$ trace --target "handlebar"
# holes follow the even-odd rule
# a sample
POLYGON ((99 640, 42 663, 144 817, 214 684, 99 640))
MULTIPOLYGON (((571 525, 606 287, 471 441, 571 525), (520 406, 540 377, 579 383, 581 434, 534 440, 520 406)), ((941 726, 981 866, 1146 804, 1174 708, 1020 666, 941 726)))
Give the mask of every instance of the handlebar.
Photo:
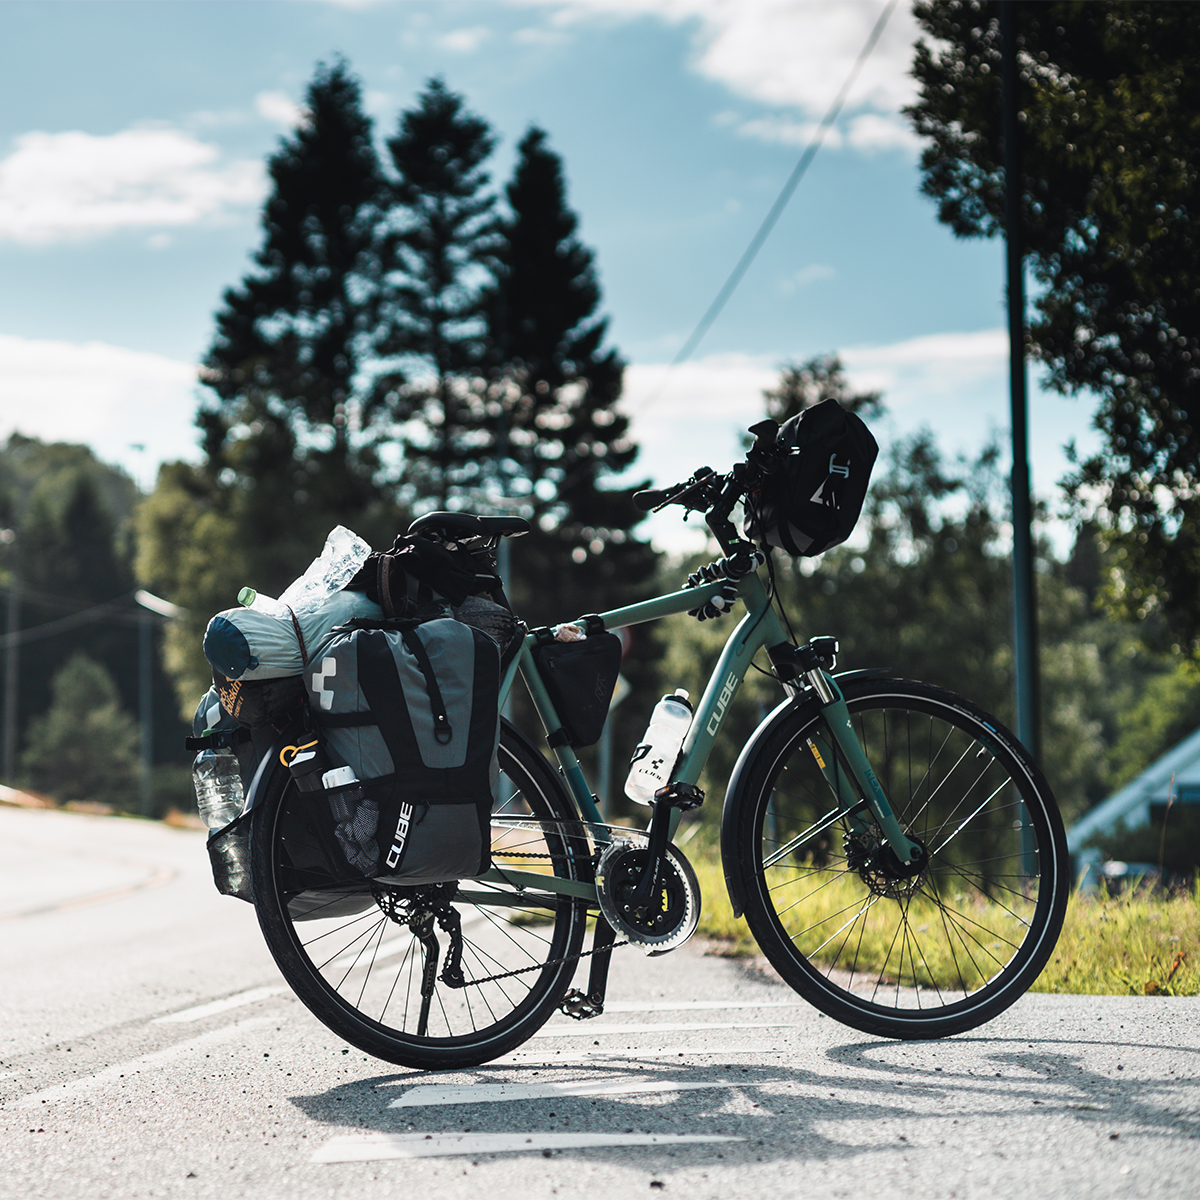
POLYGON ((766 419, 749 428, 755 439, 743 462, 737 463, 726 475, 718 474, 708 467, 699 468, 690 479, 663 489, 647 489, 636 492, 633 497, 635 507, 644 512, 657 511, 674 504, 705 514, 705 521, 726 554, 733 554, 746 544, 738 535, 730 520, 733 508, 747 493, 778 467, 780 461, 775 446, 779 425, 772 419, 766 419))

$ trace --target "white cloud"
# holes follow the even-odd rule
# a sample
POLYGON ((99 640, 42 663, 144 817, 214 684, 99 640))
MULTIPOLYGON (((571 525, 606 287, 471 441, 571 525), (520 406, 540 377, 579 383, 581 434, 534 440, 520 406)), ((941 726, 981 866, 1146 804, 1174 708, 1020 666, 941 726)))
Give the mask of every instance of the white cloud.
POLYGON ((101 343, 75 343, 0 335, 0 439, 15 432, 49 441, 66 441, 90 445, 103 460, 123 465, 144 486, 152 483, 157 463, 167 460, 197 457, 197 433, 192 423, 196 408, 196 365, 158 355, 101 343))
POLYGON ((261 163, 248 161, 219 164, 219 149, 176 129, 148 126, 101 137, 77 131, 59 133, 29 132, 17 138, 12 154, 0 161, 0 238, 30 243, 42 243, 99 236, 123 228, 184 226, 259 202, 265 193, 265 176, 261 163))
MULTIPOLYGON (((740 127, 745 134, 775 140, 806 142, 813 123, 820 120, 843 84, 885 5, 882 0, 581 0, 515 0, 553 10, 552 20, 558 27, 597 17, 617 20, 647 17, 693 26, 694 69, 746 99, 799 114, 749 121, 740 127)), ((864 150, 912 146, 913 139, 898 111, 915 98, 915 84, 908 73, 918 29, 907 3, 898 4, 850 93, 846 107, 851 145, 864 150)), ((832 148, 842 143, 833 137, 826 142, 832 148)))
MULTIPOLYGON (((840 352, 849 382, 857 391, 881 390, 889 415, 871 424, 882 449, 923 427, 931 429, 945 453, 974 455, 996 435, 1006 455, 1009 420, 1008 340, 1004 329, 925 335, 896 343, 845 347, 840 352)), ((722 472, 742 456, 741 437, 747 427, 764 416, 763 390, 777 383, 780 364, 775 358, 728 353, 695 360, 668 372, 665 363, 631 364, 626 371, 622 407, 631 417, 631 433, 643 449, 629 479, 651 476, 656 487, 686 479, 701 464, 722 472)), ((1036 493, 1049 497, 1068 466, 1062 447, 1074 437, 1085 455, 1098 445, 1098 435, 1089 427, 1093 406, 1087 398, 1071 399, 1041 389, 1031 376, 1029 457, 1036 493)), ((659 546, 678 551, 694 549, 703 541, 695 518, 685 527, 678 509, 670 509, 650 519, 646 527, 659 546)), ((811 351, 802 348, 794 357, 805 358, 811 351)))
POLYGON ((829 281, 836 278, 837 273, 835 268, 829 264, 816 263, 808 265, 781 281, 779 290, 786 295, 792 295, 798 290, 814 283, 829 281))
POLYGON ((445 49, 458 53, 472 53, 479 49, 491 36, 491 30, 485 26, 476 26, 468 28, 461 28, 439 36, 436 40, 438 45, 445 49))
POLYGON ((307 120, 308 114, 305 108, 293 100, 285 93, 277 91, 263 91, 255 96, 255 109, 261 117, 288 130, 295 129, 307 120))

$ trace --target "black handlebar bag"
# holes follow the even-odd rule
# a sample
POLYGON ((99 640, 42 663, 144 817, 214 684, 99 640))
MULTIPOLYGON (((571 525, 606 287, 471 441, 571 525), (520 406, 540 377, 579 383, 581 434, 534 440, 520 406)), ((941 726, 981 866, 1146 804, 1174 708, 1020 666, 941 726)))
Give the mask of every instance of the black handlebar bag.
POLYGON ((827 399, 801 412, 781 425, 774 447, 781 460, 778 469, 764 479, 760 489, 747 497, 744 530, 746 536, 797 556, 815 556, 847 540, 861 513, 879 446, 861 418, 843 409, 834 399, 827 399))
POLYGON ((490 817, 498 779, 500 656, 496 642, 484 632, 449 618, 422 622, 357 622, 341 630, 305 671, 311 717, 331 762, 352 767, 361 786, 322 801, 318 793, 309 816, 311 860, 306 887, 323 887, 334 881, 378 879, 409 885, 443 882, 483 874, 490 866, 490 817))

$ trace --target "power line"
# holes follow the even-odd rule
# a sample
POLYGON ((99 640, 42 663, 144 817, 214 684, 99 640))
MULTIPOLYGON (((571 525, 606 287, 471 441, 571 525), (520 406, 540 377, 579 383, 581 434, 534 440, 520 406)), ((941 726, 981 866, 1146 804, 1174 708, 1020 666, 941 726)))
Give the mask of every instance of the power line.
POLYGON ((740 259, 689 337, 665 371, 658 387, 640 407, 642 412, 660 397, 670 372, 689 358, 723 309, 765 242, 811 164, 828 131, 836 120, 859 73, 878 41, 899 0, 890 0, 877 21, 837 95, 809 142, 795 168, 740 259))

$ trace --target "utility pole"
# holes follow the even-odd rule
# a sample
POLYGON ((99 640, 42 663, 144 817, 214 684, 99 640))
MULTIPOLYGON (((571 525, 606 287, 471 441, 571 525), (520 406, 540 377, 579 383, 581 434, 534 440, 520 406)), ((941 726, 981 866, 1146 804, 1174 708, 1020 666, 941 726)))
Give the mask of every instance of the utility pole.
POLYGON ((19 669, 20 588, 17 535, 15 529, 0 530, 0 542, 10 547, 9 585, 6 609, 5 666, 4 675, 4 712, 2 738, 3 766, 3 780, 10 785, 15 785, 16 769, 18 685, 19 669))
POLYGON ((1002 73, 1007 284, 1010 355, 1012 450, 1013 604, 1017 736, 1036 759, 1040 759, 1040 681, 1035 576, 1033 555, 1031 486, 1028 459, 1027 380, 1024 343, 1025 315, 1021 205, 1018 81, 1016 39, 1016 0, 1006 0, 1000 6, 1003 69, 1002 73))

